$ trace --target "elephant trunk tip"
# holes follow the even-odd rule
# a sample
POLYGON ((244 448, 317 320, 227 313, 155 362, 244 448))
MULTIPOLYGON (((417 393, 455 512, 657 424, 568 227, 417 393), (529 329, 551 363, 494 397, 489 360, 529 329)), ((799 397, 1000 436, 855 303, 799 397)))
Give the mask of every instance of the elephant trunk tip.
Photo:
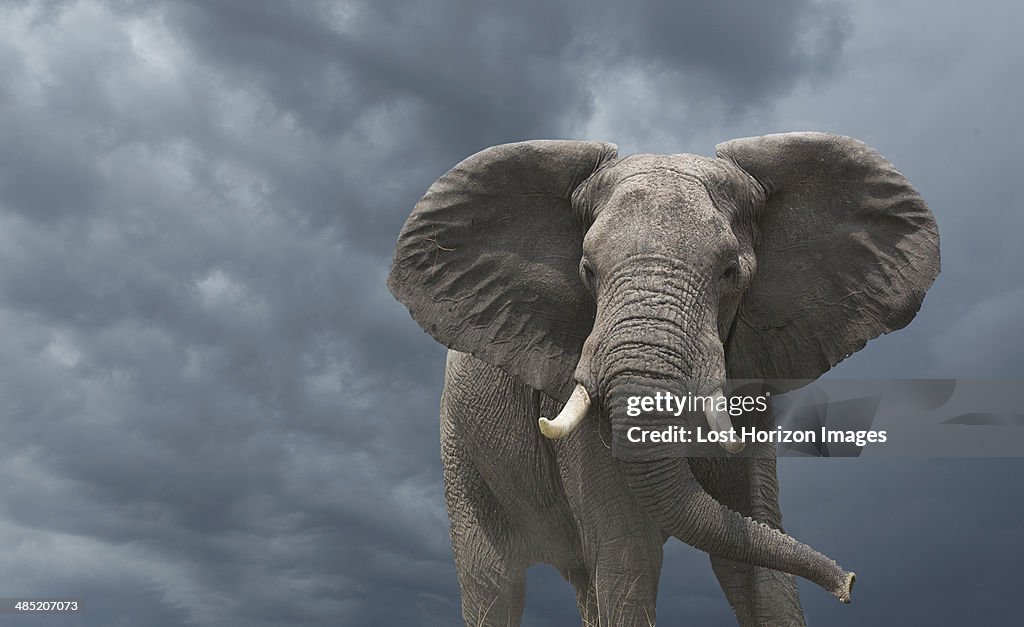
POLYGON ((848 572, 845 577, 839 588, 833 591, 833 595, 841 602, 847 604, 851 603, 851 596, 854 583, 856 579, 856 574, 853 572, 848 572))

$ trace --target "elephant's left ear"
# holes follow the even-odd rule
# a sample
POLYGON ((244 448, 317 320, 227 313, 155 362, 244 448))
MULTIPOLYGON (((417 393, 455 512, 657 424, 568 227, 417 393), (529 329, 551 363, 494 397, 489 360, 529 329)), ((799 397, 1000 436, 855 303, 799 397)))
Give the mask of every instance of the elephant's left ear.
POLYGON ((938 232, 931 211, 916 190, 885 158, 864 143, 848 137, 819 133, 787 133, 728 141, 715 147, 719 156, 746 171, 765 192, 765 204, 757 216, 756 273, 741 302, 726 351, 730 378, 813 379, 864 346, 868 340, 906 326, 913 318, 940 269, 938 232))

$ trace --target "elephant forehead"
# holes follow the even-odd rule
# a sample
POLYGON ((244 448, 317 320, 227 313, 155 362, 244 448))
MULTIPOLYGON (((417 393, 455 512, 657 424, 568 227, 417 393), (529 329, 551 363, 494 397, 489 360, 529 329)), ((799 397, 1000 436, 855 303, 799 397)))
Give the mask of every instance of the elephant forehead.
POLYGON ((712 160, 702 156, 687 154, 664 155, 648 154, 638 154, 622 158, 600 172, 588 186, 588 193, 591 206, 599 212, 610 204, 617 206, 624 204, 645 204, 650 206, 688 204, 699 202, 707 198, 707 187, 717 173, 712 160))
POLYGON ((700 155, 686 154, 661 155, 657 154, 637 154, 621 158, 612 164, 607 170, 608 182, 619 183, 625 180, 637 176, 663 177, 667 179, 686 180, 702 180, 707 177, 709 168, 714 160, 700 155))
POLYGON ((729 222, 715 206, 703 182, 694 176, 681 176, 672 172, 667 178, 663 169, 637 171, 634 175, 620 179, 616 185, 609 187, 597 205, 596 218, 584 239, 584 250, 599 263, 615 265, 632 257, 652 254, 681 259, 712 256, 714 251, 730 242, 729 222))
POLYGON ((713 209, 708 189, 706 158, 693 155, 677 155, 635 155, 621 160, 605 176, 596 199, 600 211, 625 212, 634 213, 656 219, 660 213, 669 213, 674 221, 688 214, 694 217, 713 209))

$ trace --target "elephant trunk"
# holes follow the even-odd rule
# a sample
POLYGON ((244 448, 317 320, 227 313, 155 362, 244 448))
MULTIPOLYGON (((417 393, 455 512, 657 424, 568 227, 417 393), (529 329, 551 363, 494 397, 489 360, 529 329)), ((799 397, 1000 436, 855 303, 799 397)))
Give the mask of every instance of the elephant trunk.
MULTIPOLYGON (((625 477, 635 497, 659 528, 696 548, 716 556, 777 570, 802 577, 817 584, 845 603, 849 603, 855 574, 845 570, 833 560, 790 536, 725 507, 706 492, 698 483, 685 458, 662 459, 621 462, 625 477)), ((613 396, 609 409, 614 422, 624 408, 613 396)))

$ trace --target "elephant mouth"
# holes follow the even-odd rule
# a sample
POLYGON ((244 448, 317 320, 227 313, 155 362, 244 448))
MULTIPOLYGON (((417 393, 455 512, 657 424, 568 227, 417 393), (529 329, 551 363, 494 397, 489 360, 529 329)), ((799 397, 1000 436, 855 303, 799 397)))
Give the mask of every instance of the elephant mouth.
MULTIPOLYGON (((577 383, 570 397, 563 408, 555 418, 540 417, 537 422, 541 433, 549 439, 561 439, 571 434, 585 419, 592 405, 592 400, 584 384, 577 383)), ((725 398, 723 391, 720 387, 709 395, 710 403, 705 401, 704 413, 710 429, 726 435, 734 432, 731 418, 728 409, 718 409, 723 406, 728 406, 728 402, 722 402, 725 398)), ((745 442, 729 437, 723 437, 719 440, 724 450, 731 454, 741 453, 745 446, 745 442)))

